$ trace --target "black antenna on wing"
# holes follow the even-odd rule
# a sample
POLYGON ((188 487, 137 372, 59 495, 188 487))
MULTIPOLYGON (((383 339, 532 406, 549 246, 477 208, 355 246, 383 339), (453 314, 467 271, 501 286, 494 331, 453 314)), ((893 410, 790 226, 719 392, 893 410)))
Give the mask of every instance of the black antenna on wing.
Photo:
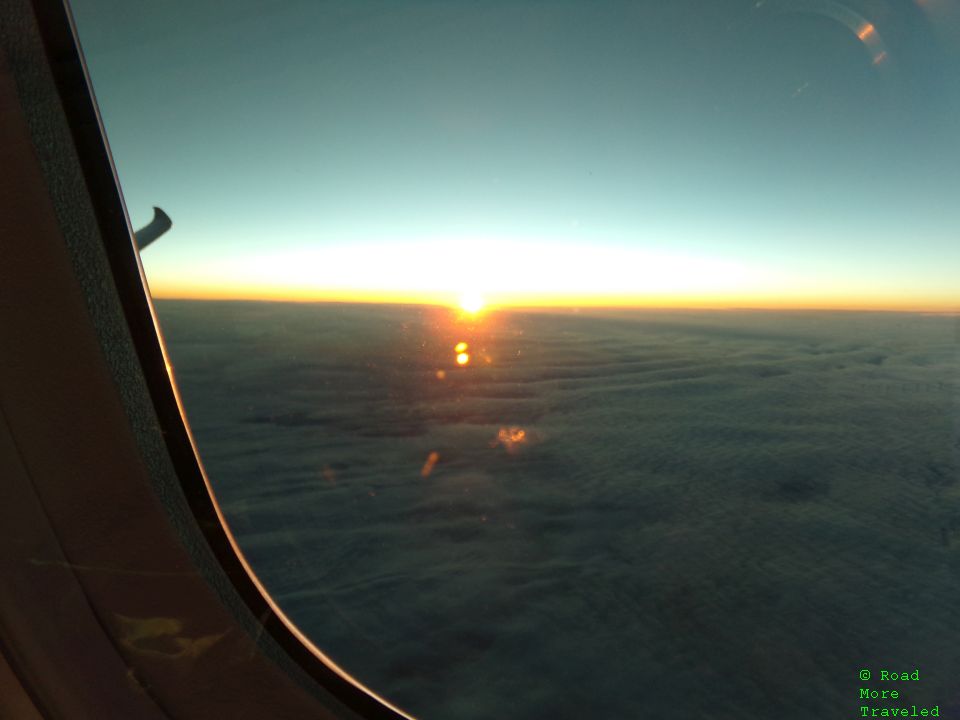
POLYGON ((166 232, 172 227, 172 222, 170 218, 163 210, 158 207, 154 206, 154 216, 150 223, 134 233, 137 245, 141 251, 166 232))

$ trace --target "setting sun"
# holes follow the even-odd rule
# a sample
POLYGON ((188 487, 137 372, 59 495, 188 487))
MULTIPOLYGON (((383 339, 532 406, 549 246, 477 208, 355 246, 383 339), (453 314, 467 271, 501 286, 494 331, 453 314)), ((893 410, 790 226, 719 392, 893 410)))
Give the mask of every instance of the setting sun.
POLYGON ((473 292, 467 292, 462 295, 459 300, 460 306, 463 310, 471 314, 479 312, 485 306, 485 301, 479 293, 473 292))

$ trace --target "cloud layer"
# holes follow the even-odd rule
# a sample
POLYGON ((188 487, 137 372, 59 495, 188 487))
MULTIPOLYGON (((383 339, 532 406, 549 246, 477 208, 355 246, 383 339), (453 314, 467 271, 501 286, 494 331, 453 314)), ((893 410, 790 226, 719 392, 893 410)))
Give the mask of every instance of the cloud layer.
POLYGON ((956 318, 892 313, 595 311, 576 313, 495 313, 469 324, 439 308, 162 301, 157 306, 200 451, 232 525, 255 568, 288 613, 325 651, 369 685, 424 719, 680 717, 719 718, 824 718, 857 707, 860 667, 919 668, 927 680, 910 693, 910 703, 948 706, 959 701, 960 646, 953 640, 960 614, 960 511, 956 318), (452 347, 463 340, 471 347, 471 364, 457 368, 452 347))

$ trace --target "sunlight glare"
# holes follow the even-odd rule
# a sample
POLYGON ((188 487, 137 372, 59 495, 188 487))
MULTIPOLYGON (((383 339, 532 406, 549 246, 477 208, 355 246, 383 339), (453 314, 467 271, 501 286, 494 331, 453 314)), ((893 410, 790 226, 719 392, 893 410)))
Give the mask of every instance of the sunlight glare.
POLYGON ((477 313, 484 307, 485 303, 483 298, 479 293, 470 291, 461 295, 459 302, 462 309, 468 313, 473 314, 477 313))

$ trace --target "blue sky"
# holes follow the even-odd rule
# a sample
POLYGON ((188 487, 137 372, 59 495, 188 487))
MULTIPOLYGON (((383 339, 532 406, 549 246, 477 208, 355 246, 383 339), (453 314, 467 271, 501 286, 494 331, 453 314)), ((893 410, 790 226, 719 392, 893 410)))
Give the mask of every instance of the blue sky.
POLYGON ((133 223, 146 223, 155 203, 172 215, 175 229, 143 255, 148 277, 156 294, 334 298, 377 293, 387 278, 396 297, 439 299, 467 287, 507 302, 567 296, 698 303, 957 308, 960 164, 955 129, 959 108, 956 18, 943 0, 895 3, 812 0, 632 2, 391 2, 231 3, 229 13, 208 3, 75 0, 73 8, 133 223), (605 279, 603 259, 621 267, 612 286, 605 279), (632 282, 624 266, 645 267, 632 282), (592 282, 576 276, 579 267, 589 267, 592 282))

